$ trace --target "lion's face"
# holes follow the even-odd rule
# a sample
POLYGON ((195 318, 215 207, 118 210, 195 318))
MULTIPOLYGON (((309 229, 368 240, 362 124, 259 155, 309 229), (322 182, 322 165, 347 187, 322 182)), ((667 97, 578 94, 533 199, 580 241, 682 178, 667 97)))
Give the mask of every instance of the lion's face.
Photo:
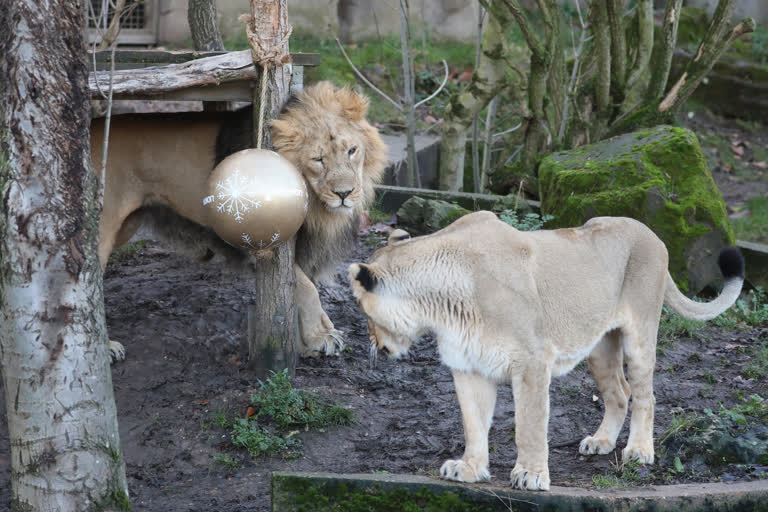
POLYGON ((336 87, 327 82, 321 82, 308 88, 287 103, 279 118, 271 123, 274 148, 282 155, 291 160, 303 174, 314 194, 316 201, 330 211, 343 214, 362 210, 373 197, 373 184, 379 181, 386 160, 385 147, 376 130, 365 119, 368 104, 366 98, 350 90, 336 87))
POLYGON ((348 130, 349 123, 342 119, 336 119, 331 122, 319 127, 317 137, 307 141, 300 163, 305 178, 319 200, 332 212, 348 213, 364 201, 363 178, 363 169, 365 150, 365 140, 360 134, 348 130))

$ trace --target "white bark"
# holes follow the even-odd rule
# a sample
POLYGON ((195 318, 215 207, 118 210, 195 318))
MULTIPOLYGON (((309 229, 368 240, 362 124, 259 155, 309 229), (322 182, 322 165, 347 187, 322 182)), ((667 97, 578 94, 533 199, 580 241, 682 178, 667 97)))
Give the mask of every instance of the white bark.
POLYGON ((504 56, 504 42, 505 33, 496 16, 491 16, 484 32, 480 62, 473 76, 472 82, 462 91, 452 96, 444 118, 440 148, 440 158, 439 189, 457 191, 462 189, 467 131, 472 122, 473 117, 482 110, 506 83, 505 75, 507 66, 504 56))
POLYGON ((11 444, 12 476, 12 509, 77 511, 98 508, 109 510, 124 508, 128 504, 124 464, 120 448, 110 370, 103 303, 102 276, 97 256, 98 180, 89 167, 89 109, 82 12, 75 2, 49 0, 47 9, 41 9, 36 0, 3 0, 0 10, 0 83, 0 185, 4 199, 0 225, 0 323, 0 355, 11 444))

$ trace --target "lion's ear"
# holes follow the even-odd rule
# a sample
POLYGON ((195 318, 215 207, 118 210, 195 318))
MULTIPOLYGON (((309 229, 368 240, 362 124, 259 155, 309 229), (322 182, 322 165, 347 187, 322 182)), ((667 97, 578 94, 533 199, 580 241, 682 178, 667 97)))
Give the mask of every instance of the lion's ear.
POLYGON ((343 116, 353 121, 360 121, 364 119, 367 113, 369 104, 368 98, 349 89, 345 88, 339 88, 336 93, 339 103, 341 107, 341 111, 343 116))
POLYGON ((371 265, 360 263, 358 264, 351 264, 348 268, 349 279, 353 289, 353 293, 358 299, 357 287, 356 289, 355 283, 359 284, 366 292, 372 292, 376 286, 379 280, 374 271, 371 265))
POLYGON ((387 245, 392 245, 393 243, 409 239, 411 238, 411 235, 406 231, 402 229, 394 229, 390 234, 387 240, 387 245))

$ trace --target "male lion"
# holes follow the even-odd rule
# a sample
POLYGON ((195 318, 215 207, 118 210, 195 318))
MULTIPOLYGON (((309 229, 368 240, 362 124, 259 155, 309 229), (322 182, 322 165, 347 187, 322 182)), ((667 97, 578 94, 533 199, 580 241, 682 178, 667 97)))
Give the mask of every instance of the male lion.
MULTIPOLYGON (((251 146, 252 112, 250 108, 239 112, 135 115, 116 116, 112 119, 104 196, 104 207, 100 225, 99 257, 103 268, 113 248, 127 242, 142 224, 148 225, 159 237, 203 260, 218 259, 231 268, 248 269, 248 252, 226 245, 205 223, 206 215, 202 203, 207 177, 216 164, 232 153, 251 146)), ((321 307, 315 282, 326 275, 349 249, 356 236, 359 215, 374 198, 374 184, 379 181, 386 163, 386 148, 376 129, 365 120, 369 100, 353 91, 322 82, 308 88, 287 102, 278 119, 270 123, 274 148, 294 164, 306 179, 310 196, 308 214, 296 240, 296 292, 302 355, 335 354, 342 345, 341 335, 321 307)), ((98 118, 91 124, 91 159, 95 166, 101 161, 104 121, 98 118)), ((124 354, 121 344, 112 342, 113 357, 121 360, 124 354)))
POLYGON ((721 295, 709 303, 689 301, 677 288, 667 270, 668 254, 664 243, 645 225, 630 218, 593 218, 581 227, 548 231, 521 232, 497 219, 493 213, 478 211, 431 235, 410 239, 403 232, 390 235, 390 245, 375 252, 368 264, 351 264, 349 274, 352 293, 367 316, 373 356, 378 348, 397 358, 406 352, 414 339, 429 331, 434 332, 442 361, 452 370, 464 427, 465 451, 462 459, 445 461, 440 470, 442 478, 467 482, 489 479, 488 433, 494 410, 497 383, 511 382, 515 404, 517 460, 511 475, 512 487, 533 490, 549 490, 547 433, 550 377, 565 374, 586 357, 605 404, 605 416, 596 433, 583 439, 578 450, 583 454, 606 454, 613 450, 626 415, 629 397, 633 396, 629 438, 622 459, 653 463, 653 376, 657 330, 663 303, 683 317, 706 321, 723 312, 738 298, 744 278, 744 262, 739 250, 730 247, 720 252, 719 264, 726 281, 721 295), (625 379, 623 365, 626 358, 629 382, 625 379))

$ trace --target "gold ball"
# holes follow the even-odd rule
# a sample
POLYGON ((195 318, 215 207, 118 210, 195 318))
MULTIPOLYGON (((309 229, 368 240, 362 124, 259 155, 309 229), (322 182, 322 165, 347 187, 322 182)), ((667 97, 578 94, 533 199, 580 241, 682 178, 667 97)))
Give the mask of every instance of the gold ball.
POLYGON ((228 156, 214 168, 208 178, 203 205, 206 210, 208 223, 221 238, 232 246, 258 251, 268 250, 294 236, 303 223, 307 212, 309 198, 304 178, 291 162, 273 151, 261 149, 246 149, 228 156))

